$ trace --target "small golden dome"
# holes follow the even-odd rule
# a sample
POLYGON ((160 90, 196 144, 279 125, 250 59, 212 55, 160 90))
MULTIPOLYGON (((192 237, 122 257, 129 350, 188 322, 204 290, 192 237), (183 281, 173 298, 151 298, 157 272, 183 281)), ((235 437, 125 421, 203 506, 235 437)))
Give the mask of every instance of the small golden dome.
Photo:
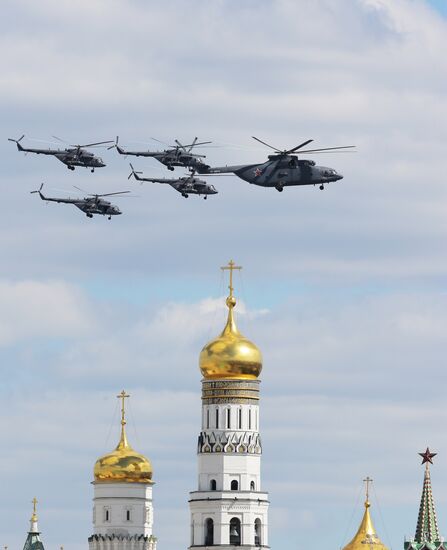
POLYGON ((368 477, 365 481, 367 482, 367 497, 365 503, 364 502, 365 509, 363 517, 357 532, 353 539, 342 550, 363 550, 366 548, 377 550, 389 550, 382 542, 378 536, 373 525, 370 513, 370 504, 368 496, 368 492, 369 484, 372 480, 368 477))
POLYGON ((124 398, 128 397, 123 390, 119 397, 123 399, 121 426, 121 435, 120 440, 115 450, 99 458, 96 462, 94 468, 94 476, 95 482, 115 482, 138 483, 152 483, 152 476, 153 472, 151 463, 148 458, 134 450, 128 443, 125 428, 126 422, 124 418, 124 398))
MULTIPOLYGON (((237 379, 242 380, 259 378, 258 377, 262 369, 262 354, 255 344, 246 338, 238 331, 234 318, 233 309, 236 304, 236 300, 233 294, 232 279, 230 270, 230 294, 226 300, 226 304, 229 309, 227 322, 225 327, 220 336, 206 344, 200 353, 199 362, 200 369, 204 378, 209 380, 230 379, 237 379)), ((230 269, 234 269, 234 264, 230 262, 230 269)))

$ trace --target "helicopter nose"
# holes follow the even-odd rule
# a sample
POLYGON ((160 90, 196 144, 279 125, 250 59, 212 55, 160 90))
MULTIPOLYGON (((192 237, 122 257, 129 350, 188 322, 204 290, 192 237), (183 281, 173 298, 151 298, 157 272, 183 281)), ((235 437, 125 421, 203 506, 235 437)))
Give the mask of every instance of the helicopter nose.
POLYGON ((335 181, 339 181, 339 180, 343 179, 343 175, 342 175, 338 173, 336 173, 335 176, 335 181))

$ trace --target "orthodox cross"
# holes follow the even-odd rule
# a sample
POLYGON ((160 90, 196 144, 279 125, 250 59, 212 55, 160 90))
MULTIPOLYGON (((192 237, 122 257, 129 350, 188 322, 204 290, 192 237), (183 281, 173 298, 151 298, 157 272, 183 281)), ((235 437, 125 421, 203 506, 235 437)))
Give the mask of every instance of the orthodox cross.
POLYGON ((116 397, 121 400, 121 424, 123 427, 126 423, 125 418, 125 399, 130 397, 131 396, 124 391, 126 390, 122 390, 122 392, 116 397))
POLYGON ((368 476, 367 477, 367 478, 363 480, 366 485, 366 501, 369 501, 369 487, 373 480, 368 476))
POLYGON ((32 501, 33 507, 33 513, 35 516, 36 512, 36 506, 38 502, 35 496, 32 501))
POLYGON ((229 285, 230 295, 232 298, 234 289, 233 286, 233 271, 235 270, 239 270, 239 272, 242 268, 242 266, 236 266, 234 261, 230 259, 227 266, 220 267, 222 271, 224 271, 228 270, 229 272, 229 285))

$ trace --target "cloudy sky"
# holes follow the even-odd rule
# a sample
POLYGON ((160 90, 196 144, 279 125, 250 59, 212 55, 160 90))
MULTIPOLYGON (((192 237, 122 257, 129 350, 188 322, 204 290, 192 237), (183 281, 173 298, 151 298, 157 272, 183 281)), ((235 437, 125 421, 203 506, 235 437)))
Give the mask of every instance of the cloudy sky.
MULTIPOLYGON (((200 376, 196 362, 201 348, 224 324, 225 283, 218 268, 232 258, 245 267, 236 280, 240 327, 263 351, 262 395, 263 483, 271 498, 270 539, 272 548, 299 548, 316 544, 337 549, 351 539, 361 515, 361 480, 368 475, 374 478, 373 509, 376 525, 384 542, 396 550, 414 532, 423 473, 417 454, 428 445, 439 454, 431 472, 441 531, 447 537, 447 425, 445 357, 447 326, 447 188, 445 160, 447 102, 446 98, 447 4, 445 0, 188 0, 77 0, 3 0, 0 26, 1 176, 2 189, 0 303, 1 403, 0 430, 0 544, 16 550, 24 544, 33 496, 40 500, 40 525, 47 548, 85 549, 91 529, 92 468, 97 457, 114 447, 118 437, 117 394, 123 387, 132 394, 128 436, 137 449, 152 458, 155 474, 155 530, 161 550, 185 549, 189 542, 188 492, 196 487, 196 439, 200 425, 200 376), (287 188, 283 193, 256 187, 230 176, 214 182, 220 193, 205 201, 192 196, 186 201, 169 187, 128 182, 128 160, 111 151, 100 151, 108 166, 92 174, 84 169, 70 172, 55 159, 19 154, 8 138, 24 134, 28 144, 40 146, 54 134, 74 143, 119 138, 127 147, 148 147, 152 136, 164 141, 210 139, 223 146, 205 151, 211 164, 262 162, 269 152, 249 138, 254 135, 284 149, 313 137, 316 147, 357 144, 358 154, 314 156, 315 160, 344 174, 344 179, 319 192, 318 188, 287 188), (74 208, 44 203, 29 193, 43 182, 56 196, 77 186, 95 193, 130 189, 138 196, 120 201, 124 216, 89 220, 74 208)), ((150 176, 170 175, 152 159, 139 159, 133 164, 150 176)))

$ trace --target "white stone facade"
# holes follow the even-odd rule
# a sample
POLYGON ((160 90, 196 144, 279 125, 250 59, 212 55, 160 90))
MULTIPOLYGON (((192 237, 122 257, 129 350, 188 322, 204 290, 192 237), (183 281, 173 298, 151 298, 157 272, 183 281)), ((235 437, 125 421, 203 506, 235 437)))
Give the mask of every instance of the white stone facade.
POLYGON ((197 490, 190 493, 191 530, 190 537, 190 547, 195 549, 216 546, 241 546, 253 548, 268 547, 268 494, 262 491, 261 482, 261 455, 262 451, 259 433, 259 409, 257 397, 259 384, 258 380, 242 381, 225 380, 213 384, 204 380, 204 402, 202 408, 202 430, 199 436, 198 447, 198 483, 197 490))
POLYGON ((94 535, 89 538, 89 550, 156 550, 156 538, 152 535, 153 520, 152 485, 144 483, 116 483, 94 482, 94 498, 93 515, 94 535))

